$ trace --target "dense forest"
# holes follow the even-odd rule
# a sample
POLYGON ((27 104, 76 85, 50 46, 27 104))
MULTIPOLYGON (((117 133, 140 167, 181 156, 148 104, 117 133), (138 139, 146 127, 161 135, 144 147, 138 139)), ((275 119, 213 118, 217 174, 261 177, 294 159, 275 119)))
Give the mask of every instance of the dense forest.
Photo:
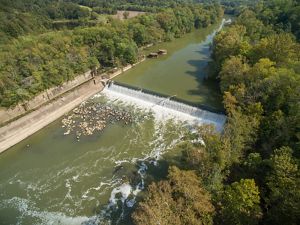
MULTIPOLYGON (((91 26, 80 26, 73 29, 65 29, 58 31, 52 31, 51 22, 55 18, 62 18, 75 19, 89 14, 83 6, 73 3, 78 1, 36 1, 36 4, 25 4, 29 1, 15 1, 11 3, 5 0, 2 5, 1 17, 6 18, 0 22, 0 32, 10 40, 2 42, 0 56, 0 107, 10 107, 30 99, 45 89, 59 85, 90 69, 98 68, 99 71, 136 62, 139 56, 138 48, 147 44, 171 40, 200 27, 206 27, 218 21, 224 15, 220 5, 184 4, 176 3, 170 0, 174 7, 170 8, 161 7, 159 12, 146 14, 125 21, 121 21, 109 18, 104 22, 97 23, 91 26)), ((160 1, 153 1, 149 6, 158 5, 160 1)), ((95 1, 95 5, 99 4, 107 1, 95 1)), ((84 5, 85 1, 80 1, 84 5)))
POLYGON ((300 147, 300 45, 297 41, 299 37, 299 1, 262 1, 255 5, 245 5, 231 26, 220 32, 214 39, 213 52, 215 75, 220 84, 220 90, 223 94, 223 100, 228 119, 222 134, 217 134, 211 126, 201 127, 195 138, 202 138, 203 143, 194 144, 188 141, 179 147, 182 151, 181 159, 170 164, 168 176, 165 180, 153 183, 148 188, 148 193, 132 215, 135 224, 229 224, 252 224, 293 225, 300 224, 300 173, 299 169, 300 147))
POLYGON ((129 10, 149 12, 159 12, 165 9, 185 5, 190 3, 193 1, 181 0, 170 0, 162 1, 154 0, 150 1, 144 0, 135 1, 117 0, 105 1, 107 0, 34 0, 17 0, 13 1, 7 0, 0 0, 0 44, 22 35, 30 33, 39 33, 48 30, 62 27, 87 26, 87 25, 92 26, 102 21, 101 14, 116 14, 117 10, 129 10), (65 26, 59 26, 56 24, 61 24, 65 26))

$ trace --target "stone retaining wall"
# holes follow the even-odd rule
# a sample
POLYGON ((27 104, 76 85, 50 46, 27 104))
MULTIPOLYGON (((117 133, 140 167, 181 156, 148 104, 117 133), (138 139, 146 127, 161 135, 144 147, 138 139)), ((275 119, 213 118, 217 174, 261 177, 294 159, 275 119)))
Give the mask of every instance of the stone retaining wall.
POLYGON ((62 116, 92 96, 101 91, 104 87, 99 76, 95 80, 91 80, 81 85, 57 98, 39 108, 0 128, 0 153, 26 138, 49 124, 62 116))
POLYGON ((92 79, 91 72, 89 71, 85 73, 85 74, 77 76, 74 80, 66 82, 63 84, 59 86, 48 89, 35 97, 31 100, 25 103, 19 104, 13 108, 5 109, 7 108, 1 108, 0 111, 0 125, 12 120, 24 114, 28 111, 33 110, 50 101, 64 93, 86 82, 91 79, 92 79))
MULTIPOLYGON (((59 86, 48 89, 38 95, 31 100, 27 102, 18 105, 13 108, 5 109, 7 108, 0 108, 0 127, 13 120, 25 114, 29 111, 34 110, 38 108, 42 105, 47 103, 61 95, 86 82, 92 79, 91 70, 85 73, 76 77, 74 80, 66 82, 59 86)), ((112 78, 117 76, 126 71, 145 60, 143 57, 138 63, 132 65, 128 65, 120 69, 111 70, 106 73, 101 74, 97 77, 108 79, 112 79, 112 78)))
POLYGON ((106 81, 118 75, 145 60, 144 58, 136 64, 127 66, 121 69, 117 69, 94 77, 91 75, 90 71, 82 75, 77 77, 73 80, 65 83, 61 86, 49 89, 40 94, 30 101, 22 105, 18 105, 12 109, 0 109, 0 124, 7 123, 0 127, 0 153, 11 147, 46 126, 74 108, 81 103, 102 90, 103 90, 106 81))

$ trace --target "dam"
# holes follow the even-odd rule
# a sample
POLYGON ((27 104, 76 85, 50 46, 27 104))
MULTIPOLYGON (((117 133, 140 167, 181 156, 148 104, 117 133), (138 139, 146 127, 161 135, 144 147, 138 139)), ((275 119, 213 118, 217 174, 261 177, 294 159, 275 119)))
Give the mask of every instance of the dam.
POLYGON ((176 96, 163 96, 148 90, 138 89, 122 85, 122 84, 113 82, 113 83, 107 86, 103 91, 104 94, 110 98, 119 99, 124 101, 128 103, 133 103, 140 107, 150 110, 155 112, 157 118, 172 118, 177 119, 191 123, 196 125, 209 124, 213 124, 219 132, 221 131, 226 120, 226 116, 220 112, 211 112, 215 110, 206 107, 204 109, 186 104, 172 99, 176 98, 176 96))

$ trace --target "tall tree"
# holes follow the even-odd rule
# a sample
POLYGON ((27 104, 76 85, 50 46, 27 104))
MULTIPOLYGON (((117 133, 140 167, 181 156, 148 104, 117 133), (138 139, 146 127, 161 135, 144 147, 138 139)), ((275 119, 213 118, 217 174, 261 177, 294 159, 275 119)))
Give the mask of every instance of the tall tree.
POLYGON ((189 225, 208 225, 212 224, 212 216, 214 212, 214 208, 211 202, 210 197, 206 190, 203 189, 195 172, 191 171, 182 171, 175 167, 171 167, 169 170, 168 180, 150 185, 148 189, 148 194, 145 200, 140 203, 136 211, 134 212, 133 217, 135 224, 140 225, 148 224, 153 225, 159 224, 163 225, 167 225, 171 224, 178 225, 184 224, 189 225))
POLYGON ((269 190, 269 193, 266 193, 267 210, 266 221, 269 224, 279 225, 280 224, 294 225, 299 224, 300 220, 300 176, 297 162, 293 158, 291 149, 287 147, 282 147, 282 148, 275 150, 271 157, 270 161, 271 171, 267 177, 267 186, 269 190))
POLYGON ((234 182, 233 184, 226 186, 221 198, 221 224, 230 225, 253 225, 258 224, 259 220, 262 215, 260 205, 260 200, 259 191, 253 179, 243 179, 238 182, 234 182))

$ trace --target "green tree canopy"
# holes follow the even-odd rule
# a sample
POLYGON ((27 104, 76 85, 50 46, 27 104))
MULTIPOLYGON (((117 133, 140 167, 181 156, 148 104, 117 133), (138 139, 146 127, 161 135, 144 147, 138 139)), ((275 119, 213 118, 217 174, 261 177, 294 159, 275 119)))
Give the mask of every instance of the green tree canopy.
POLYGON ((259 220, 262 215, 260 205, 260 200, 259 191, 253 179, 243 179, 238 182, 234 182, 233 184, 226 186, 221 198, 221 216, 222 224, 235 225, 242 225, 246 224, 251 225, 258 224, 259 220))
POLYGON ((214 208, 211 202, 210 197, 206 190, 204 190, 195 172, 191 171, 182 171, 175 167, 170 167, 168 177, 168 181, 160 181, 149 186, 148 190, 148 194, 144 202, 139 203, 138 209, 134 212, 133 217, 135 224, 147 224, 152 225, 156 224, 167 225, 171 224, 178 225, 184 224, 189 225, 205 225, 212 224, 212 216, 214 212, 214 208))

